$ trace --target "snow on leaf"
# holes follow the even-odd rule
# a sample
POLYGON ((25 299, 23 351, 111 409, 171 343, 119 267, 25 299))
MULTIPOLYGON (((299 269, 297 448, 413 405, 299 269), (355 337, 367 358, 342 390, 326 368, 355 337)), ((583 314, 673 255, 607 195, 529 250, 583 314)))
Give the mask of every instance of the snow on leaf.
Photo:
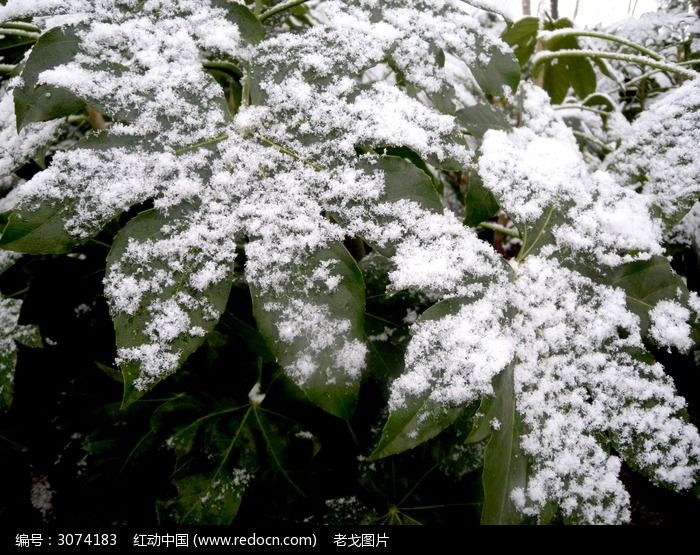
POLYGON ((667 94, 642 113, 632 124, 630 133, 625 136, 620 148, 608 158, 607 164, 611 171, 631 187, 637 188, 652 198, 654 206, 663 218, 667 227, 672 227, 686 214, 700 197, 700 183, 697 177, 700 172, 700 163, 696 154, 698 141, 700 141, 700 78, 696 78, 667 94))
MULTIPOLYGON (((629 497, 619 479, 620 459, 608 453, 603 439, 609 434, 617 451, 631 464, 646 473, 654 480, 679 490, 690 487, 700 469, 700 437, 695 427, 684 422, 682 412, 685 402, 675 394, 673 384, 660 365, 638 357, 642 347, 638 318, 627 307, 623 290, 598 284, 552 260, 532 255, 516 268, 517 279, 508 291, 487 291, 483 298, 437 320, 420 323, 407 350, 407 371, 393 383, 390 406, 393 415, 411 406, 411 399, 427 395, 438 408, 463 406, 482 394, 492 394, 491 379, 513 360, 515 406, 522 428, 518 446, 531 462, 527 482, 510 491, 514 504, 526 515, 539 516, 551 502, 557 505, 568 520, 590 523, 614 523, 629 520, 629 497)), ((501 438, 513 433, 511 426, 502 426, 497 432, 501 438)), ((678 307, 673 308, 674 325, 678 325, 678 307)), ((663 339, 679 341, 675 335, 663 339)), ((672 327, 663 327, 671 335, 672 327)))
MULTIPOLYGON (((525 237, 534 231, 538 239, 547 234, 547 255, 561 252, 594 259, 599 265, 614 266, 653 254, 661 254, 661 230, 650 209, 651 197, 626 189, 607 172, 590 170, 583 158, 572 133, 553 111, 544 91, 528 86, 524 91, 524 125, 511 131, 491 130, 485 134, 478 170, 485 186, 495 194, 504 210, 519 224, 525 237), (556 206, 556 215, 550 214, 556 206)), ((531 254, 527 239, 523 255, 531 254)), ((537 250, 545 246, 540 241, 537 250)))

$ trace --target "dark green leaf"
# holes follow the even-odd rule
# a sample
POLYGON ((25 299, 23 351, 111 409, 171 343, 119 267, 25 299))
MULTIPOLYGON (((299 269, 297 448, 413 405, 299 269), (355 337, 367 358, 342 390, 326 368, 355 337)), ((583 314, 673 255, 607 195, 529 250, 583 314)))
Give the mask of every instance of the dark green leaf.
POLYGON ((264 27, 257 17, 243 4, 235 2, 231 0, 212 0, 214 6, 222 8, 226 10, 228 19, 236 24, 243 40, 249 44, 258 44, 265 36, 265 31, 264 27))
POLYGON ((513 380, 513 365, 509 365, 501 374, 494 379, 494 397, 485 420, 490 423, 494 418, 498 420, 499 425, 497 430, 493 430, 485 451, 483 472, 484 500, 481 520, 482 524, 519 524, 523 517, 517 510, 511 498, 511 494, 516 487, 524 488, 527 480, 527 460, 519 445, 519 438, 522 432, 522 424, 516 409, 516 403, 513 380))
POLYGON ((2 231, 0 238, 0 247, 7 250, 35 254, 56 254, 70 252, 77 240, 65 230, 65 221, 59 203, 55 202, 46 203, 33 210, 23 210, 11 211, 0 215, 0 224, 2 231))
MULTIPOLYGON (((595 92, 597 87, 597 78, 592 63, 588 58, 578 57, 565 57, 545 62, 542 68, 544 72, 543 87, 548 93, 553 104, 562 104, 570 88, 573 88, 574 92, 580 99, 584 99, 595 92)), ((549 51, 568 50, 578 50, 580 46, 576 37, 569 36, 553 37, 545 43, 545 49, 549 51)), ((567 19, 561 19, 550 25, 548 30, 553 30, 571 27, 573 23, 567 19)))
POLYGON ((32 122, 45 121, 69 115, 82 109, 85 103, 71 92, 67 90, 46 85, 37 85, 39 74, 44 71, 72 61, 79 50, 79 42, 75 32, 70 26, 54 28, 43 34, 34 46, 24 67, 21 74, 22 86, 15 89, 14 94, 16 120, 18 130, 32 122))
MULTIPOLYGON (((230 280, 225 279, 201 291, 190 290, 188 283, 189 271, 183 267, 175 281, 156 293, 150 292, 145 295, 137 310, 132 314, 117 311, 113 316, 117 348, 137 347, 152 342, 146 333, 146 328, 151 321, 150 303, 156 297, 173 298, 182 290, 197 298, 204 298, 216 313, 220 314, 225 310, 231 286, 230 280)), ((149 241, 167 240, 171 231, 163 232, 164 226, 178 220, 172 212, 168 219, 158 210, 148 210, 133 218, 116 236, 107 259, 107 277, 113 264, 120 262, 122 272, 141 275, 144 269, 121 261, 130 241, 149 241)), ((130 361, 121 366, 124 378, 124 404, 127 405, 146 393, 146 389, 137 389, 134 384, 142 374, 140 366, 137 362, 130 361)), ((206 337, 183 334, 175 338, 170 345, 172 352, 177 353, 180 366, 204 341, 206 337)), ((208 332, 214 328, 217 322, 208 311, 198 308, 188 310, 191 326, 197 326, 208 332)), ((167 268, 167 261, 159 260, 152 260, 148 271, 154 273, 167 268)), ((150 383, 149 388, 156 384, 150 383)))
POLYGON ((475 104, 458 110, 455 115, 458 121, 469 134, 479 138, 483 137, 486 132, 491 129, 510 130, 510 125, 502 112, 496 110, 488 104, 478 102, 475 104))
POLYGON ((482 222, 487 221, 498 213, 499 209, 499 205, 493 194, 487 189, 483 185, 481 178, 475 172, 471 172, 469 182, 465 203, 466 212, 464 224, 468 226, 476 226, 482 222))
POLYGON ((441 214, 443 210, 442 202, 434 187, 430 176, 420 169, 413 163, 404 158, 396 156, 382 156, 378 164, 366 163, 364 167, 368 173, 378 170, 383 172, 385 179, 385 188, 383 194, 380 198, 380 202, 395 202, 401 200, 410 200, 415 202, 425 209, 441 214))
POLYGON ((429 392, 408 401, 405 407, 392 411, 383 429, 381 438, 377 446, 370 456, 370 460, 374 460, 400 453, 413 448, 433 438, 454 422, 459 416, 464 407, 447 407, 443 404, 429 400, 429 392))
POLYGON ((562 222, 561 211, 557 207, 552 206, 545 209, 544 213, 532 224, 528 226, 524 225, 518 225, 519 229, 521 229, 522 245, 518 259, 522 261, 527 255, 536 255, 543 246, 553 243, 555 240, 552 230, 554 226, 562 222))

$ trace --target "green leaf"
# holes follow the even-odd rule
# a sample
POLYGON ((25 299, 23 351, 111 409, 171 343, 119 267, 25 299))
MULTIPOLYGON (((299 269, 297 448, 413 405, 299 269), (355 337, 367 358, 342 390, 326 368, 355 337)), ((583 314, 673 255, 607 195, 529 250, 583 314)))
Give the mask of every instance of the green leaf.
POLYGON ((14 90, 14 98, 17 129, 19 130, 29 123, 49 120, 69 115, 84 108, 85 102, 67 90, 46 85, 37 85, 40 73, 72 61, 80 49, 77 35, 71 27, 66 26, 51 29, 42 35, 35 44, 21 73, 22 85, 14 90))
MULTIPOLYGON (((436 436, 455 421, 465 408, 460 406, 450 407, 430 399, 431 391, 427 391, 422 394, 408 399, 404 405, 391 411, 385 424, 378 444, 370 456, 374 460, 399 453, 415 447, 436 436)), ((455 313, 459 311, 466 301, 462 299, 448 299, 435 305, 423 313, 418 321, 436 320, 455 313)))
POLYGON ((465 201, 466 215, 463 223, 468 226, 476 226, 482 222, 487 221, 498 213, 499 209, 499 205, 491 191, 484 187, 480 176, 475 172, 470 172, 469 180, 469 184, 465 201))
POLYGON ((495 96, 503 96, 503 87, 509 87, 514 93, 517 89, 521 79, 520 66, 514 55, 508 52, 504 52, 496 46, 491 46, 486 52, 477 47, 477 51, 482 50, 479 54, 485 54, 489 59, 488 64, 477 64, 470 67, 473 76, 485 94, 495 96))
POLYGON ((236 516, 240 507, 246 486, 234 477, 214 477, 204 474, 199 474, 172 481, 177 490, 177 496, 173 499, 166 502, 160 502, 160 512, 165 512, 171 521, 177 524, 189 524, 228 525, 232 523, 236 516))
MULTIPOLYGON (((189 285, 188 280, 198 255, 194 251, 185 261, 173 280, 156 292, 146 292, 133 314, 114 310, 112 315, 118 349, 137 347, 154 343, 146 331, 152 320, 151 305, 161 299, 174 299, 180 292, 205 301, 207 306, 191 307, 180 305, 190 319, 190 329, 197 327, 209 332, 213 330, 221 313, 225 310, 231 286, 231 279, 223 279, 202 291, 196 290, 189 285)), ((160 272, 169 272, 168 259, 151 259, 146 267, 141 264, 136 264, 124 258, 130 241, 145 242, 169 241, 177 231, 174 221, 186 225, 187 208, 181 208, 177 214, 174 208, 167 216, 156 210, 148 210, 133 218, 116 236, 107 259, 107 280, 117 264, 125 276, 143 278, 145 274, 152 276, 160 272)), ((144 373, 139 362, 129 361, 121 365, 124 381, 124 407, 142 396, 165 376, 151 377, 144 383, 144 373)), ((177 336, 166 346, 170 353, 176 354, 178 367, 204 342, 205 336, 186 333, 177 336)))
POLYGON ((254 45, 265 39, 265 29, 263 25, 250 9, 248 9, 245 5, 228 0, 213 0, 212 4, 217 7, 222 8, 226 10, 228 19, 236 24, 243 40, 249 44, 254 45))
POLYGON ((511 498, 512 491, 516 488, 524 488, 527 480, 527 460, 519 445, 519 438, 522 432, 522 423, 517 413, 513 379, 513 365, 511 364, 498 376, 494 379, 494 398, 484 419, 489 424, 494 418, 498 420, 499 430, 493 430, 485 451, 483 475, 484 499, 481 520, 482 524, 519 524, 523 517, 517 510, 511 498))
MULTIPOLYGON (((579 98, 583 99, 596 92, 597 84, 597 79, 593 65, 588 58, 580 57, 567 57, 545 62, 542 69, 544 72, 543 87, 548 93, 553 104, 562 104, 571 87, 579 98)), ((555 37, 544 43, 547 51, 568 50, 579 50, 580 46, 576 37, 567 36, 555 37)), ((553 30, 572 27, 572 22, 567 19, 561 19, 547 26, 549 30, 553 30)))
MULTIPOLYGON (((432 177, 418 166, 407 153, 406 157, 392 156, 383 156, 376 160, 361 161, 360 165, 369 175, 378 171, 383 173, 385 185, 383 193, 376 202, 380 203, 388 203, 403 200, 411 200, 424 209, 437 213, 443 213, 443 206, 442 201, 434 186, 432 177)), ((375 250, 386 256, 394 255, 393 244, 381 247, 369 242, 375 250)))
POLYGON ((459 122, 469 134, 479 138, 483 137, 486 132, 491 129, 498 129, 508 131, 512 128, 502 112, 496 110, 488 104, 478 102, 475 104, 461 109, 456 112, 455 116, 459 122))
POLYGON ((540 20, 536 17, 525 17, 516 22, 505 30, 501 36, 502 40, 512 47, 519 62, 522 68, 525 65, 534 53, 536 46, 540 20))
POLYGON ((342 244, 334 243, 311 255, 302 263, 291 270, 291 278, 283 291, 266 290, 251 285, 254 315, 260 332, 280 365, 286 369, 292 379, 306 394, 311 401, 331 414, 344 418, 350 418, 358 395, 361 376, 342 353, 344 349, 356 352, 364 347, 364 330, 365 290, 362 274, 354 260, 342 244), (311 346, 308 335, 289 328, 304 323, 295 321, 297 314, 305 306, 329 328, 322 344, 311 346), (311 275, 321 267, 327 267, 332 275, 341 277, 339 282, 333 289, 315 281, 310 287, 311 275), (285 334, 280 333, 280 326, 285 326, 285 334))
POLYGON ((415 447, 433 438, 452 424, 459 416, 464 407, 447 407, 443 404, 429 400, 429 392, 409 401, 406 406, 392 412, 384 426, 380 441, 368 459, 374 460, 397 454, 415 447))
POLYGON ((639 316, 642 335, 647 336, 651 321, 649 313, 659 301, 666 299, 678 300, 683 303, 687 303, 688 297, 688 289, 682 277, 675 273, 668 260, 661 256, 654 256, 648 260, 629 263, 616 268, 603 280, 608 284, 622 288, 627 296, 627 304, 630 310, 639 316))
POLYGON ((360 165, 369 173, 378 170, 383 172, 385 180, 385 188, 379 202, 394 202, 402 200, 410 200, 415 202, 425 209, 438 213, 444 212, 442 202, 433 185, 431 177, 408 159, 396 156, 382 156, 377 164, 369 162, 360 165))
POLYGON ((71 236, 65 229, 65 220, 62 214, 62 208, 57 201, 42 204, 34 210, 20 210, 10 211, 0 215, 0 225, 2 229, 0 236, 0 247, 4 249, 19 252, 35 254, 57 254, 69 252, 77 242, 75 237, 71 236))

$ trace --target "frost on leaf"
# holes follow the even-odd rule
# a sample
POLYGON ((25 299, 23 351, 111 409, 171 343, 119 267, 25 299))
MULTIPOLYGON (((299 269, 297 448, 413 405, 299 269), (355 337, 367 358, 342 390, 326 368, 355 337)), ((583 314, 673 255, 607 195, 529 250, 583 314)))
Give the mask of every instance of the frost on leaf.
POLYGON ((697 178, 700 173, 700 163, 697 156, 697 146, 700 139, 700 79, 696 78, 667 94, 646 110, 633 122, 630 133, 626 135, 619 150, 612 154, 607 163, 612 171, 631 187, 638 189, 653 199, 654 206, 668 227, 673 226, 687 213, 700 196, 700 183, 697 178))

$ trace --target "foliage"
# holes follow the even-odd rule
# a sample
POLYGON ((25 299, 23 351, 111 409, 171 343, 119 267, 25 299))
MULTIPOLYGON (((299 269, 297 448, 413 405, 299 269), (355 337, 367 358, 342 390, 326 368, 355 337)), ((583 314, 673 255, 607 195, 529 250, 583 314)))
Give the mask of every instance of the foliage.
MULTIPOLYGON (((15 466, 81 491, 80 501, 102 494, 105 510, 86 513, 79 502, 64 501, 55 518, 123 522, 138 498, 155 510, 134 515, 130 521, 228 524, 235 519, 308 519, 323 522, 447 523, 480 516, 482 523, 552 522, 619 523, 631 520, 629 467, 658 485, 682 492, 693 488, 700 470, 700 437, 695 427, 697 390, 688 376, 698 335, 699 164, 694 155, 700 121, 697 24, 683 9, 663 10, 631 28, 583 31, 567 20, 503 20, 498 9, 486 12, 453 0, 281 2, 150 0, 9 2, 0 8, 1 93, 0 270, 0 389, 6 412, 1 439, 15 466), (683 34, 679 57, 669 55, 676 43, 658 30, 674 25, 683 34), (38 446, 50 417, 60 423, 44 452, 38 446), (45 389, 46 408, 32 408, 37 383, 45 389), (41 456, 61 446, 58 461, 41 456)), ((673 507, 693 503, 678 493, 673 507)))

